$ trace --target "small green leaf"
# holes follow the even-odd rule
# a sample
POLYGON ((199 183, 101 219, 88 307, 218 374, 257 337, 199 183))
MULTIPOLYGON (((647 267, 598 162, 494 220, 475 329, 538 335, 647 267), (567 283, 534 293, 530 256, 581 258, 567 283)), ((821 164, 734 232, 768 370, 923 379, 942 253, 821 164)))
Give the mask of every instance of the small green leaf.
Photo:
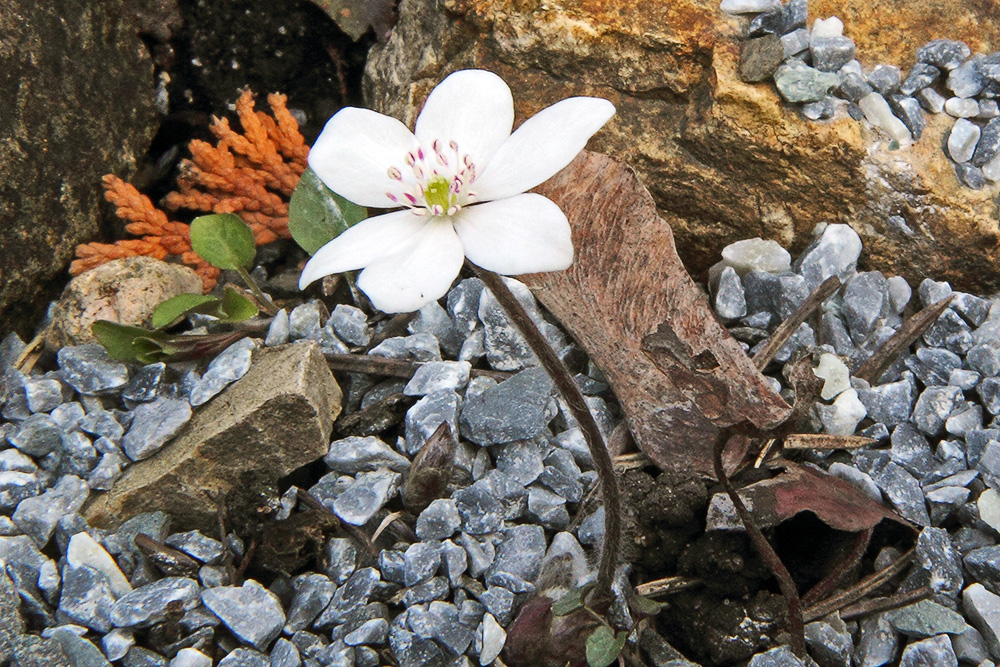
POLYGON ((167 328, 175 324, 186 315, 193 312, 213 314, 220 299, 209 295, 193 294, 180 294, 159 304, 153 312, 151 323, 154 329, 162 329, 167 328))
POLYGON ((608 625, 599 625, 587 639, 586 644, 586 657, 589 667, 606 667, 615 661, 623 648, 628 635, 627 631, 620 632, 616 635, 608 625))
POLYGON ((583 606, 586 595, 592 588, 592 584, 588 584, 583 586, 572 589, 552 604, 551 611, 554 616, 562 616, 567 615, 583 606))
POLYGON ((630 606, 637 615, 644 616, 655 616, 663 609, 669 606, 666 602, 657 601, 641 595, 635 594, 630 598, 630 606))
POLYGON ((324 245, 341 234, 346 229, 367 217, 367 210, 341 197, 325 186, 312 170, 307 168, 301 177, 298 184, 291 197, 289 207, 289 230, 294 240, 311 255, 324 245))
POLYGON ((219 316, 221 320, 229 322, 237 322, 249 319, 257 315, 259 311, 258 307, 252 301, 235 289, 227 285, 219 309, 219 316))
POLYGON ((143 364, 147 364, 170 360, 170 358, 178 351, 164 338, 146 335, 137 337, 133 340, 132 346, 135 352, 135 357, 136 361, 143 364))
POLYGON ((256 252, 256 247, 252 231, 240 217, 234 214, 214 214, 195 218, 190 225, 190 237, 193 250, 206 261, 217 268, 224 269, 251 268, 256 252))
POLYGON ((137 353, 133 343, 137 338, 148 336, 153 332, 141 328, 121 324, 105 320, 98 320, 91 325, 91 330, 99 342, 107 351, 112 358, 121 361, 130 362, 137 360, 137 353))

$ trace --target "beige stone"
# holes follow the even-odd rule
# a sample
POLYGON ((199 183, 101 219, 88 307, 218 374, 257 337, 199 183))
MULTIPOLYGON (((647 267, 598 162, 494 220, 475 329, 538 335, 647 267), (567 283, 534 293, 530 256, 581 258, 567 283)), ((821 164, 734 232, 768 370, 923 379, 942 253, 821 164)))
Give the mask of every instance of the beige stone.
POLYGON ((91 331, 92 323, 101 319, 134 326, 149 326, 154 309, 163 301, 183 293, 202 293, 202 282, 193 270, 183 265, 167 263, 153 258, 141 256, 114 260, 83 273, 71 280, 64 290, 54 309, 51 324, 46 334, 46 344, 55 350, 63 346, 97 342, 91 331))
POLYGON ((311 341, 262 350, 249 373, 197 412, 178 437, 151 457, 129 466, 110 492, 92 496, 82 511, 92 525, 110 529, 138 513, 162 510, 171 516, 176 530, 200 529, 208 534, 217 534, 217 501, 249 479, 266 485, 327 454, 333 421, 341 411, 341 392, 317 344, 311 341))
MULTIPOLYGON (((652 192, 660 214, 674 229, 680 255, 697 279, 716 261, 723 246, 740 239, 758 237, 779 241, 795 255, 807 245, 817 222, 848 223, 860 234, 866 246, 861 265, 905 276, 914 284, 926 277, 950 280, 958 289, 1000 289, 996 185, 976 192, 960 185, 941 147, 949 119, 931 116, 923 137, 911 147, 892 151, 885 135, 842 114, 832 122, 810 123, 782 103, 772 84, 747 84, 737 76, 741 20, 719 12, 717 0, 636 1, 632 0, 403 0, 391 40, 372 49, 364 82, 369 105, 412 124, 427 93, 450 71, 474 66, 496 71, 512 86, 518 122, 568 95, 597 95, 614 101, 618 113, 589 145, 628 162, 652 192), (901 215, 911 233, 887 220, 901 215)), ((1000 0, 910 2, 906 0, 819 0, 810 7, 810 19, 834 15, 844 18, 845 33, 858 41, 862 64, 911 64, 914 51, 931 37, 965 38, 975 50, 988 50, 1000 47, 1000 22, 978 18, 998 15, 1000 0)))

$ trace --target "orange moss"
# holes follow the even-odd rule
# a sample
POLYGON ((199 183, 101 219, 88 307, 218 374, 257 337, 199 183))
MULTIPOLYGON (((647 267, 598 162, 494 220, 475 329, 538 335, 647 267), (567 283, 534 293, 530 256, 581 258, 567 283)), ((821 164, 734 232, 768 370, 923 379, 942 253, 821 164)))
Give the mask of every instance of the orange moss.
MULTIPOLYGON (((170 212, 182 209, 207 213, 236 213, 249 225, 259 246, 290 235, 288 229, 288 201, 306 165, 309 149, 299 131, 297 122, 287 109, 287 96, 273 93, 267 97, 273 115, 254 110, 253 94, 247 90, 242 93, 235 105, 242 129, 242 135, 231 128, 228 119, 214 118, 210 128, 217 139, 217 146, 196 139, 190 143, 191 158, 181 162, 176 191, 168 194, 162 202, 170 212)), ((78 245, 69 273, 75 275, 113 259, 141 255, 162 259, 172 255, 194 268, 201 278, 206 292, 215 286, 220 272, 192 252, 188 224, 172 221, 131 185, 110 174, 104 177, 105 198, 115 206, 117 216, 127 221, 126 230, 140 239, 119 240, 113 244, 91 243, 78 245)))

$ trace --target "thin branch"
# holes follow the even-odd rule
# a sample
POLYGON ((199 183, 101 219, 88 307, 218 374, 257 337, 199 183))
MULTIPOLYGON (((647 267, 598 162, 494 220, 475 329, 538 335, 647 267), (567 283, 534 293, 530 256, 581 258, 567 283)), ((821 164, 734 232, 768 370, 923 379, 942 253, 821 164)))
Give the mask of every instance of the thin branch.
POLYGON ((669 595, 694 588, 702 586, 704 582, 698 578, 678 576, 674 576, 644 583, 635 587, 635 592, 639 595, 646 597, 655 598, 669 595))
POLYGON ((714 462, 715 472, 730 498, 755 548, 777 579, 788 608, 788 622, 792 650, 797 656, 805 657, 806 653, 803 616, 798 592, 790 573, 763 534, 743 502, 725 471, 723 463, 723 454, 731 432, 729 428, 719 430, 714 449, 714 462))
POLYGON ((903 554, 893 563, 882 570, 867 577, 848 589, 836 595, 806 609, 803 614, 805 622, 811 622, 854 603, 865 597, 903 571, 908 565, 915 555, 915 548, 903 554))
MULTIPOLYGON (((417 369, 426 362, 417 362, 408 360, 366 355, 324 352, 324 356, 332 370, 390 376, 407 379, 413 376, 417 369)), ((475 369, 471 369, 471 377, 490 377, 500 382, 512 376, 510 372, 475 369)))
POLYGON ((841 612, 842 620, 847 621, 874 613, 896 609, 929 598, 933 595, 933 589, 927 586, 912 591, 899 593, 888 597, 876 598, 858 603, 849 607, 845 607, 841 612))
POLYGON ((382 329, 373 335, 366 347, 367 351, 377 346, 389 338, 402 335, 406 333, 409 323, 417 316, 416 312, 400 313, 387 320, 382 329))
POLYGON ((753 362, 758 370, 763 370, 774 356, 800 326, 824 301, 841 287, 841 282, 837 276, 831 276, 818 286, 799 306, 792 314, 777 327, 763 348, 761 348, 753 358, 753 362))
POLYGON ((600 483, 605 512, 605 532, 599 569, 591 600, 603 601, 612 599, 611 587, 622 548, 621 541, 621 502, 614 465, 599 429, 574 378, 517 299, 513 295, 499 275, 467 263, 470 268, 484 283, 505 310, 513 323, 522 334, 559 391, 577 422, 586 440, 600 483))
POLYGON ((901 352, 906 349, 933 324, 949 305, 954 295, 949 296, 925 308, 909 319, 866 360, 852 375, 857 378, 863 379, 871 383, 875 383, 901 352))
POLYGON ((855 449, 875 444, 877 439, 861 436, 844 436, 825 434, 790 434, 785 436, 782 445, 785 450, 810 449, 829 450, 843 449, 848 450, 855 449))

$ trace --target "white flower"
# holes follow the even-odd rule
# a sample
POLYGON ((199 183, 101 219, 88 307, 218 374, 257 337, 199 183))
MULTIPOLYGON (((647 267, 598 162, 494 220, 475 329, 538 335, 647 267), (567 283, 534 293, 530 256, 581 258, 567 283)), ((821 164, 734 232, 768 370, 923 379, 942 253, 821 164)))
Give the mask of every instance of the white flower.
POLYGON ((449 75, 430 93, 411 133, 399 120, 360 108, 344 108, 331 118, 309 153, 308 164, 330 189, 362 207, 404 208, 361 221, 318 250, 304 268, 299 283, 301 289, 323 276, 363 268, 357 283, 378 309, 388 313, 413 311, 445 294, 458 274, 465 257, 482 268, 506 275, 567 269, 574 253, 567 218, 554 202, 540 195, 526 192, 560 171, 583 149, 587 141, 616 111, 608 100, 586 97, 567 98, 545 109, 523 123, 513 134, 513 99, 509 88, 498 75, 482 70, 462 70, 449 75))

